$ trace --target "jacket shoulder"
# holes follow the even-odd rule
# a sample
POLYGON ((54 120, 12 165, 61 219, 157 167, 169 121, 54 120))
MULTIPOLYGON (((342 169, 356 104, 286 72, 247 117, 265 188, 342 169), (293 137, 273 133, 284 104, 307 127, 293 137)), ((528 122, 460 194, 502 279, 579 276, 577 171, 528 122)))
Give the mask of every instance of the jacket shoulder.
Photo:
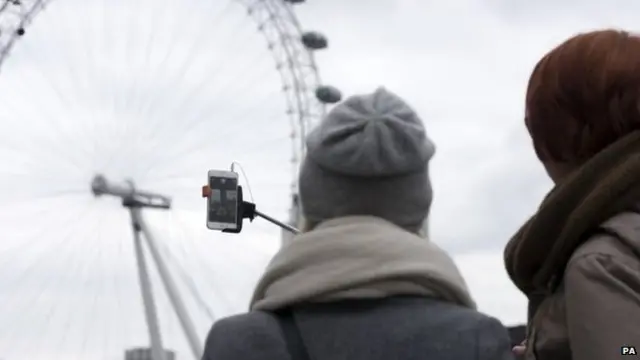
POLYGON ((601 258, 610 258, 615 261, 620 261, 624 263, 635 263, 640 265, 640 214, 635 212, 625 212, 617 215, 604 222, 600 227, 600 231, 596 234, 592 236, 574 252, 568 264, 573 264, 596 257, 601 258))
POLYGON ((426 306, 419 336, 429 343, 433 339, 438 339, 437 343, 443 344, 448 343, 453 345, 452 358, 471 358, 479 360, 502 360, 513 359, 511 348, 511 339, 505 326, 497 319, 472 309, 460 307, 460 306, 442 302, 434 302, 426 306))
POLYGON ((269 313, 251 312, 221 319, 214 324, 210 331, 206 341, 203 360, 262 360, 285 359, 289 356, 277 322, 269 313))
POLYGON ((566 333, 569 338, 571 351, 575 359, 593 360, 618 357, 620 344, 632 344, 640 335, 640 329, 637 325, 640 321, 640 314, 637 310, 640 302, 640 260, 622 239, 615 235, 610 236, 598 236, 585 245, 580 254, 572 259, 565 272, 564 279, 564 298, 562 302, 567 310, 563 317, 566 322, 566 333))
POLYGON ((459 307, 446 304, 445 306, 449 308, 449 312, 443 312, 443 314, 449 314, 450 319, 451 329, 457 333, 459 337, 455 342, 458 347, 465 347, 472 351, 474 359, 483 360, 500 360, 513 359, 513 355, 511 349, 511 338, 507 329, 499 320, 495 318, 474 310, 459 307))
MULTIPOLYGON (((466 340, 469 346, 474 348, 476 359, 481 360, 500 360, 513 359, 511 347, 511 338, 507 329, 499 320, 495 318, 476 311, 472 311, 465 309, 463 312, 458 311, 462 317, 459 324, 466 324, 466 340)), ((465 342, 462 339, 461 343, 465 342)))
POLYGON ((471 309, 433 299, 417 298, 392 298, 377 300, 361 300, 311 306, 299 313, 300 324, 311 352, 318 355, 318 358, 346 358, 375 360, 390 359, 421 359, 425 358, 446 359, 474 359, 481 360, 512 359, 511 355, 510 338, 506 329, 498 320, 471 309), (353 356, 335 356, 339 354, 352 354, 353 356))

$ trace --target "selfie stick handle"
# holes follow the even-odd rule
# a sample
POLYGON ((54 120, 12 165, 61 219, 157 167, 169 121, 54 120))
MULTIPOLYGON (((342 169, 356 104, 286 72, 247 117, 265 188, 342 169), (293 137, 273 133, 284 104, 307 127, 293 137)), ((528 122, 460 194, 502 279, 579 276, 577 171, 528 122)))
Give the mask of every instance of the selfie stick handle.
POLYGON ((294 234, 299 234, 300 232, 299 230, 289 225, 279 221, 263 213, 262 213, 256 209, 254 212, 255 215, 260 217, 280 227, 293 233, 294 234))

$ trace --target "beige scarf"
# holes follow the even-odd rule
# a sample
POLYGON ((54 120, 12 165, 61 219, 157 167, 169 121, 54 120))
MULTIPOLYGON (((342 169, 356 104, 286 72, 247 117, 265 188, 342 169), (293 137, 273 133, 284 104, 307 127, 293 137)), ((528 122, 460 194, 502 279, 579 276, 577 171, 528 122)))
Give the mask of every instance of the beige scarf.
POLYGON ((347 299, 381 298, 397 295, 412 295, 437 297, 466 307, 475 308, 464 281, 452 259, 437 246, 425 239, 401 229, 383 219, 365 216, 352 216, 323 222, 311 231, 297 236, 294 241, 275 255, 255 290, 250 309, 270 311, 305 302, 329 302, 347 299))
MULTIPOLYGON (((631 208, 640 200, 640 132, 636 131, 608 147, 592 158, 579 169, 550 192, 542 203, 537 213, 526 222, 510 241, 505 250, 505 264, 512 281, 533 301, 532 296, 539 299, 555 289, 561 280, 566 265, 574 251, 596 231, 601 224, 618 213, 631 208)), ((536 303, 530 309, 530 317, 535 313, 536 303)))

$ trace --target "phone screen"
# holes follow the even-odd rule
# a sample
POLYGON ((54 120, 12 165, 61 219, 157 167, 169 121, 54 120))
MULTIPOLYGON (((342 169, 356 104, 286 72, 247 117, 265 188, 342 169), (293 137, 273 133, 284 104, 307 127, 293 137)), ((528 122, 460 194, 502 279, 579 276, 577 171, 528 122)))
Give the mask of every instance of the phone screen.
POLYGON ((237 194, 238 180, 233 178, 221 177, 210 177, 209 182, 209 186, 211 190, 208 218, 209 222, 232 224, 236 224, 237 212, 237 194))

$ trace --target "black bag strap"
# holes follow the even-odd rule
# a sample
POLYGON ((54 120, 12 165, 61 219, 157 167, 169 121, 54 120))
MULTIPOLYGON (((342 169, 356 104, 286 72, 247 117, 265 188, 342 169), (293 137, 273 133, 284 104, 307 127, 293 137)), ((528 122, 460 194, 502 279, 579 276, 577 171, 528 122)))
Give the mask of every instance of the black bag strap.
POLYGON ((311 360, 305 346, 291 309, 284 309, 286 310, 279 311, 274 314, 279 324, 283 334, 291 360, 311 360))

